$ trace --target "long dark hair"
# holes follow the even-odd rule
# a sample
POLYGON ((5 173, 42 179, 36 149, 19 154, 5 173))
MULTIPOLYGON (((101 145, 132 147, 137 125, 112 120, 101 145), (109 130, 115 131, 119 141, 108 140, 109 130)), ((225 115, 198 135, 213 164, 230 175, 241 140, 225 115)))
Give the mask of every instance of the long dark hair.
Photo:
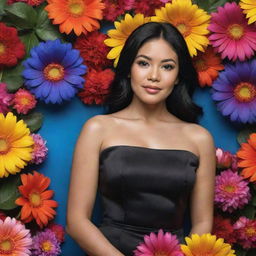
POLYGON ((108 113, 113 113, 125 108, 131 103, 133 95, 129 76, 132 64, 140 48, 143 44, 152 39, 158 38, 162 38, 168 42, 177 55, 179 64, 179 71, 178 76, 179 82, 175 85, 173 90, 166 100, 166 106, 169 112, 182 120, 189 122, 197 122, 198 116, 203 113, 202 108, 195 104, 192 100, 192 95, 195 89, 198 85, 198 80, 197 73, 193 65, 185 40, 176 27, 168 23, 150 22, 137 28, 128 38, 121 52, 119 60, 116 69, 115 77, 111 85, 110 92, 105 103, 108 107, 108 113))

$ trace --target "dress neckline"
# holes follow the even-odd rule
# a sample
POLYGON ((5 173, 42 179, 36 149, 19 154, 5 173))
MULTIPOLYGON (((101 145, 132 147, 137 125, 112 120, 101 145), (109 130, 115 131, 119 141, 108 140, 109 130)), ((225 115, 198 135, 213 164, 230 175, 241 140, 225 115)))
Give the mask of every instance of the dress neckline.
POLYGON ((155 151, 161 151, 180 152, 184 152, 189 154, 198 160, 199 160, 199 156, 198 156, 194 153, 191 151, 184 149, 169 149, 151 148, 142 146, 124 145, 112 145, 114 146, 109 146, 103 149, 100 153, 100 158, 101 158, 103 154, 112 149, 117 148, 131 148, 144 150, 155 151))

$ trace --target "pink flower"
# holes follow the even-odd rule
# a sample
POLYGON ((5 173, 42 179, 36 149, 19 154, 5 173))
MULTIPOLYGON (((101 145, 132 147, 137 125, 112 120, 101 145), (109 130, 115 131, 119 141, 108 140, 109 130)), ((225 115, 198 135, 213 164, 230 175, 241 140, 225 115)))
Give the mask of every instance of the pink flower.
POLYGON ((4 83, 0 83, 0 113, 6 114, 10 111, 8 107, 11 105, 11 102, 13 98, 13 95, 8 93, 6 84, 4 83))
POLYGON ((218 12, 210 14, 212 15, 211 23, 208 28, 213 34, 208 37, 213 47, 220 53, 223 59, 227 57, 234 62, 238 59, 242 61, 253 56, 256 49, 256 26, 252 25, 248 25, 246 18, 241 8, 234 2, 230 3, 226 3, 223 7, 218 7, 218 12))
POLYGON ((157 234, 151 232, 150 235, 145 235, 144 238, 144 242, 137 246, 136 250, 134 250, 134 255, 137 256, 152 256, 156 255, 167 256, 183 256, 183 254, 180 248, 180 246, 176 236, 168 232, 164 233, 162 229, 160 229, 157 234))
POLYGON ((241 216, 233 226, 237 239, 237 243, 238 243, 244 248, 256 248, 256 220, 251 220, 243 216, 241 216))
POLYGON ((222 171, 220 175, 216 176, 215 193, 215 198, 214 198, 216 206, 220 208, 224 211, 228 211, 230 213, 237 209, 241 209, 242 208, 248 203, 251 198, 251 196, 248 185, 248 182, 244 180, 243 179, 238 173, 231 171, 233 170, 227 169, 229 170, 222 171))
POLYGON ((53 232, 54 232, 57 239, 59 243, 63 243, 64 241, 65 231, 62 225, 56 224, 55 223, 51 223, 48 227, 48 229, 49 229, 53 232))
POLYGON ((34 141, 34 145, 32 154, 32 158, 31 163, 39 164, 41 163, 45 160, 48 150, 48 148, 46 146, 46 141, 40 136, 42 135, 36 134, 31 134, 32 137, 34 141))
POLYGON ((217 168, 222 169, 226 169, 230 168, 232 161, 232 155, 231 153, 227 151, 228 152, 223 151, 221 148, 217 148, 216 151, 217 164, 217 168))

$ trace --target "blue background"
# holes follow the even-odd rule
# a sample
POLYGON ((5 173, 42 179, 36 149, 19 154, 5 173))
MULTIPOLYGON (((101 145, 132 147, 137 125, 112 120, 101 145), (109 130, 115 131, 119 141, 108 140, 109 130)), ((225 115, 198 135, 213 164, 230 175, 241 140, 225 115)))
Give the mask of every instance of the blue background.
MULTIPOLYGON (((49 150, 47 159, 42 165, 38 166, 38 171, 51 178, 51 183, 50 188, 54 190, 55 194, 54 198, 59 204, 56 217, 55 222, 65 226, 66 211, 66 207, 73 152, 76 141, 83 125, 86 120, 95 115, 105 113, 105 109, 100 106, 91 106, 83 104, 77 97, 68 102, 63 105, 47 105, 40 103, 37 110, 44 114, 44 120, 43 125, 39 132, 47 142, 47 146, 49 150)), ((196 103, 203 107, 205 113, 200 122, 201 125, 208 129, 213 136, 216 147, 220 147, 233 153, 235 153, 239 147, 236 139, 239 128, 225 118, 217 111, 216 106, 211 97, 209 88, 198 88, 193 96, 196 103)), ((62 256, 81 256, 85 254, 74 241, 66 234, 65 242, 62 246, 62 256)), ((100 210, 97 203, 94 210, 93 221, 96 222, 99 220, 100 210)))

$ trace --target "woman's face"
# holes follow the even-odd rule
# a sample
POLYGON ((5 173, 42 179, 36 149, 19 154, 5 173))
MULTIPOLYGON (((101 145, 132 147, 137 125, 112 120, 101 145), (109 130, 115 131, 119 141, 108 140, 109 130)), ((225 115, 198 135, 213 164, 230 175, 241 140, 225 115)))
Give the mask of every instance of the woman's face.
POLYGON ((165 101, 172 91, 175 85, 178 81, 178 73, 179 69, 178 56, 166 41, 161 38, 153 39, 145 43, 139 50, 131 67, 131 86, 134 93, 134 97, 138 97, 142 101, 149 104, 156 104, 160 102, 165 101))

